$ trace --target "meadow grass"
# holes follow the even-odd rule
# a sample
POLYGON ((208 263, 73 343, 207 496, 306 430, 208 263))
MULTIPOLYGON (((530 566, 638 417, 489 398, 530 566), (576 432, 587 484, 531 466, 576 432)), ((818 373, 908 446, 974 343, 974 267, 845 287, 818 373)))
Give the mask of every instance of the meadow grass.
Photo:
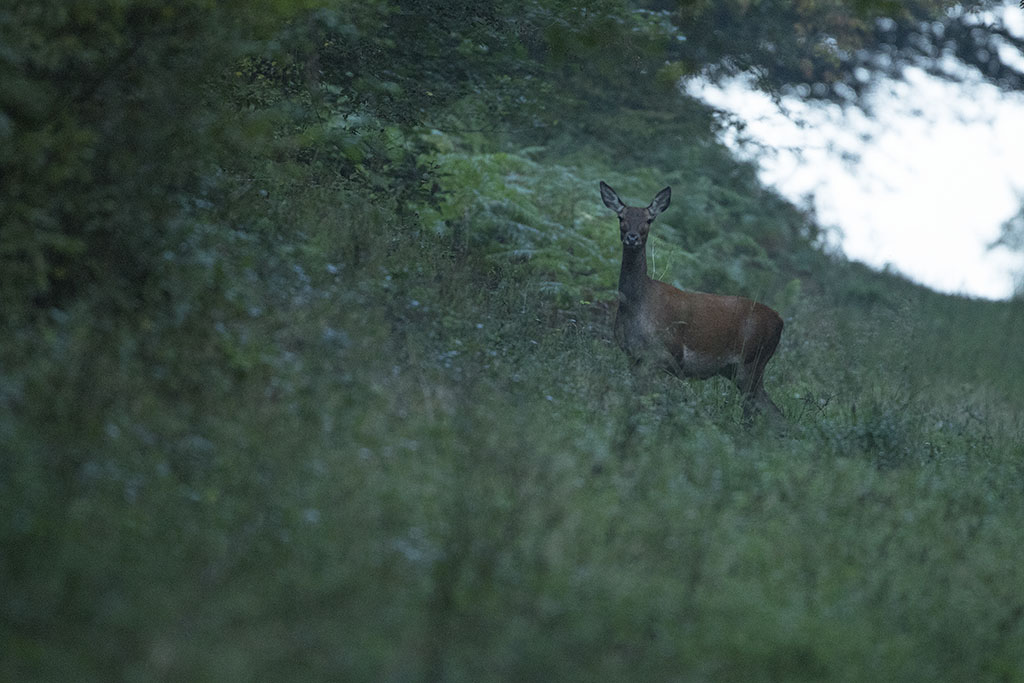
MULTIPOLYGON (((617 275, 606 245, 590 247, 582 280, 569 265, 556 289, 547 262, 508 253, 514 238, 475 240, 471 213, 462 230, 434 229, 328 188, 305 187, 280 205, 223 209, 262 217, 217 267, 243 284, 231 309, 194 299, 197 317, 150 335, 146 316, 99 329, 94 310, 71 311, 42 327, 45 333, 6 347, 2 431, 8 452, 0 471, 0 526, 5 554, 1 677, 13 680, 572 680, 1015 680, 1024 675, 1024 429, 1020 415, 1022 307, 939 296, 894 278, 823 259, 794 298, 775 290, 787 321, 782 344, 766 375, 766 387, 789 418, 787 431, 741 425, 738 395, 729 383, 633 374, 611 339, 606 295, 617 275), (301 234, 275 229, 274 222, 302 224, 301 234)), ((550 255, 552 246, 584 238, 537 233, 537 248, 550 255)), ((598 230, 578 207, 580 230, 598 230)))

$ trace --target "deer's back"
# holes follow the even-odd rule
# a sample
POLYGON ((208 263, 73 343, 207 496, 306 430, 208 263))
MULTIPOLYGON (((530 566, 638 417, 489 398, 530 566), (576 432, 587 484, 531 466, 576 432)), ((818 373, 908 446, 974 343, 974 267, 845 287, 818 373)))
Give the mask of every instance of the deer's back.
POLYGON ((626 352, 635 357, 653 353, 671 357, 676 369, 689 376, 708 376, 719 373, 726 366, 752 362, 770 340, 777 342, 783 323, 778 314, 767 306, 743 297, 684 291, 660 281, 648 280, 644 295, 639 302, 620 302, 615 324, 616 339, 626 352))

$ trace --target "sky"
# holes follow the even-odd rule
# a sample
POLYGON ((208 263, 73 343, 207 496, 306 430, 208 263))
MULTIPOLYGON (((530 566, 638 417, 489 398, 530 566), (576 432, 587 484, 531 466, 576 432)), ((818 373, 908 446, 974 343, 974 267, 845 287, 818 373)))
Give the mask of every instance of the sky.
MULTIPOLYGON (((1013 295, 1015 279, 1024 273, 1024 254, 988 246, 999 237, 1002 224, 1019 211, 1024 200, 1024 94, 1003 92, 964 70, 965 81, 958 83, 934 78, 915 68, 908 69, 900 81, 884 80, 871 94, 872 119, 858 109, 831 104, 810 105, 795 97, 777 103, 739 79, 718 86, 695 80, 687 84, 688 91, 715 106, 735 114, 747 124, 741 134, 728 128, 722 139, 740 155, 757 160, 762 180, 799 204, 810 194, 820 223, 831 231, 830 241, 852 259, 880 268, 889 268, 939 291, 1000 300, 1013 295)), ((1013 4, 1004 15, 1009 29, 1024 34, 1024 13, 1013 4)), ((1024 73, 1024 57, 1017 55, 1020 70, 1024 73)))

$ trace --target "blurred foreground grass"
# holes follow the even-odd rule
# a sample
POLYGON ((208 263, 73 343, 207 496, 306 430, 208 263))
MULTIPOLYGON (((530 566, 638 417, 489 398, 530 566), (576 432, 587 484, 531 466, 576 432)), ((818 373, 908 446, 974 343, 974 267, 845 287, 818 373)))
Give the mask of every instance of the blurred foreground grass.
POLYGON ((84 305, 12 333, 2 352, 0 498, 1 678, 8 680, 922 680, 1015 680, 1024 675, 1024 443, 1019 346, 1024 320, 1020 302, 999 304, 944 297, 850 265, 822 262, 803 279, 801 294, 780 302, 788 327, 766 383, 793 424, 788 434, 740 427, 735 391, 725 383, 633 377, 609 339, 607 309, 579 297, 605 300, 615 278, 613 221, 584 218, 598 197, 580 199, 574 235, 535 234, 538 245, 593 236, 592 281, 572 278, 573 247, 565 248, 566 287, 552 289, 534 261, 493 255, 519 242, 475 238, 472 214, 462 231, 430 230, 337 190, 297 184, 273 202, 219 206, 241 226, 230 248, 212 241, 216 260, 169 264, 195 292, 190 309, 113 320, 84 305), (203 277, 229 285, 228 303, 204 293, 203 277))

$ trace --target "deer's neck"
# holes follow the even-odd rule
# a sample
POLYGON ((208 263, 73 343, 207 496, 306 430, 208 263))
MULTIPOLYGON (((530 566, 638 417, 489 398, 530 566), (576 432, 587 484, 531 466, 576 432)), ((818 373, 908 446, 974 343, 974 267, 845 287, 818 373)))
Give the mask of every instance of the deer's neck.
POLYGON ((622 262, 620 273, 619 284, 620 299, 629 306, 637 306, 641 301, 649 279, 647 275, 646 250, 644 246, 624 246, 622 262))

